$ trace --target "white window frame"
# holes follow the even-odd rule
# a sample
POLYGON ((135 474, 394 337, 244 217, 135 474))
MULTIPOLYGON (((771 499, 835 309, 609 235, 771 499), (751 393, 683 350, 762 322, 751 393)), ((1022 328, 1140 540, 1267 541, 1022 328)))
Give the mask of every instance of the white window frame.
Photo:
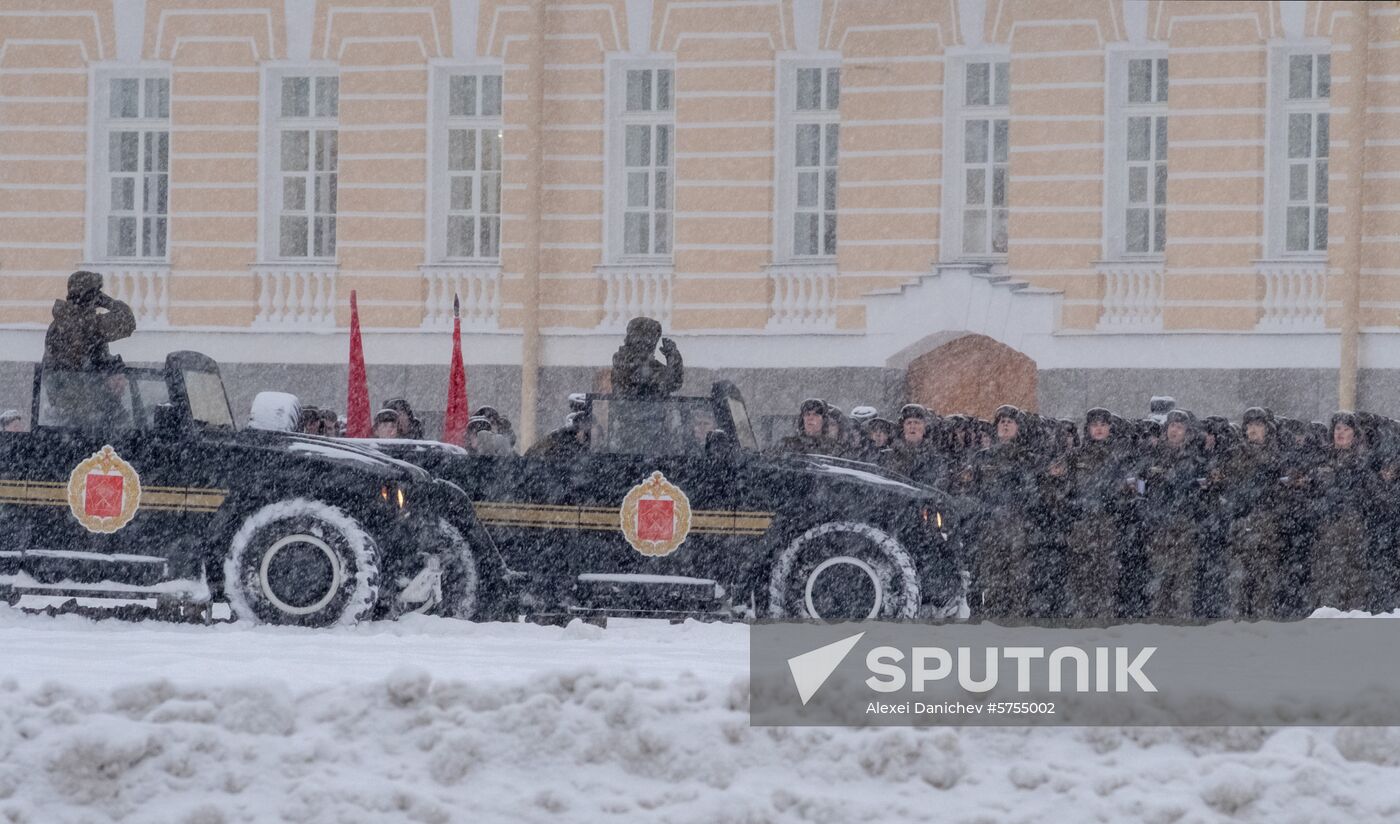
POLYGON ((90 73, 88 162, 87 213, 85 246, 88 260, 98 263, 168 264, 170 257, 170 199, 171 195, 170 158, 171 122, 170 105, 171 72, 168 64, 106 65, 94 65, 90 73), (112 176, 109 172, 111 130, 142 132, 136 176, 142 178, 147 139, 144 134, 162 129, 166 132, 166 219, 165 248, 161 254, 151 255, 142 254, 143 218, 147 216, 143 206, 144 186, 136 186, 133 194, 137 226, 137 253, 133 255, 112 255, 108 247, 108 219, 111 212, 112 176), (167 113, 165 118, 113 118, 110 114, 112 80, 135 79, 141 82, 142 92, 138 100, 145 100, 145 84, 148 79, 166 80, 167 113))
POLYGON ((430 136, 428 148, 429 178, 429 220, 425 260, 430 263, 466 264, 471 263, 498 264, 500 260, 501 202, 504 189, 504 66, 500 61, 467 63, 435 61, 430 72, 430 136), (474 150, 476 168, 465 175, 472 181, 471 208, 459 212, 474 219, 473 255, 450 256, 447 227, 451 214, 452 175, 448 168, 450 147, 449 132, 454 129, 471 129, 479 131, 474 150), (483 213, 481 157, 483 152, 479 132, 492 129, 497 132, 500 149, 500 167, 496 188, 496 211, 483 213), (451 114, 450 98, 453 76, 469 75, 477 78, 477 114, 463 116, 451 114), (501 84, 500 111, 493 115, 480 113, 482 96, 481 77, 497 77, 501 84), (484 214, 497 220, 495 255, 482 255, 480 220, 484 214))
MULTIPOLYGON (((828 52, 813 54, 781 54, 777 60, 775 152, 775 178, 774 261, 780 263, 834 263, 839 243, 839 192, 840 72, 842 65, 840 53, 828 52), (821 247, 816 254, 798 254, 794 247, 796 237, 795 222, 798 209, 798 174, 796 164, 796 138, 798 125, 814 124, 821 126, 819 149, 818 206, 815 211, 820 215, 830 212, 836 224, 836 248, 828 253, 821 247), (835 69, 838 73, 836 108, 797 110, 797 74, 800 69, 817 69, 823 72, 820 92, 825 107, 828 93, 826 71, 835 69), (824 209, 825 173, 828 169, 826 148, 830 133, 829 128, 834 126, 837 134, 836 164, 829 170, 837 173, 836 210, 824 209)), ((818 246, 823 245, 825 217, 818 217, 818 246)))
MULTIPOLYGON (((337 133, 337 159, 339 155, 339 94, 337 90, 337 113, 334 117, 315 116, 316 94, 315 78, 330 77, 340 79, 338 66, 328 63, 306 64, 264 64, 261 80, 261 101, 262 139, 259 157, 260 201, 259 240, 260 263, 332 264, 336 262, 339 248, 339 220, 336 221, 336 253, 325 255, 285 256, 280 253, 280 221, 283 203, 283 192, 281 164, 282 130, 288 126, 298 126, 311 130, 334 129, 337 133), (311 117, 286 119, 281 116, 282 92, 282 79, 288 77, 311 77, 311 117)), ((313 204, 308 210, 308 250, 314 253, 315 213, 313 204)), ((315 142, 313 137, 309 146, 309 170, 314 181, 315 142)), ((305 196, 309 205, 314 203, 314 186, 308 186, 305 196)), ((335 171, 338 190, 339 165, 338 158, 335 171)), ((339 197, 337 193, 334 216, 338 214, 339 197)))
MULTIPOLYGON (((940 257, 947 262, 983 262, 997 264, 1007 261, 1007 252, 993 252, 990 231, 986 251, 965 251, 963 241, 966 177, 964 158, 965 122, 969 120, 1006 120, 1008 124, 1008 144, 1010 127, 1010 89, 1008 84, 1006 104, 995 104, 994 90, 989 86, 989 105, 968 106, 965 102, 968 64, 991 63, 991 83, 995 84, 995 63, 1010 63, 1009 48, 979 47, 975 49, 948 49, 945 59, 943 152, 942 157, 943 177, 940 230, 940 257)), ((992 224, 992 183, 989 177, 984 183, 988 226, 992 224)), ((1010 165, 1008 145, 1007 170, 1005 182, 1009 225, 1010 165)), ((993 130, 989 130, 987 168, 993 165, 993 130)), ((1008 252, 1010 242, 1008 229, 1008 252)))
MULTIPOLYGON (((1289 139, 1288 116, 1295 113, 1329 114, 1329 128, 1336 120, 1331 97, 1294 100, 1289 99, 1289 72, 1290 58, 1296 55, 1326 55, 1331 60, 1331 42, 1324 38, 1309 38, 1304 40, 1271 43, 1268 58, 1267 162, 1265 179, 1266 215, 1266 257, 1277 260, 1285 259, 1322 261, 1327 259, 1327 248, 1292 251, 1287 250, 1287 213, 1289 202, 1289 139)), ((1313 246, 1313 223, 1309 222, 1309 245, 1313 246)), ((1310 198, 1315 186, 1315 175, 1310 175, 1310 198)), ((1315 154, 1309 161, 1310 165, 1317 161, 1315 154)))
MULTIPOLYGON (((1153 60, 1153 98, 1156 94, 1158 60, 1170 61, 1166 46, 1119 48, 1111 47, 1107 55, 1105 97, 1105 145, 1103 256, 1105 260, 1163 260, 1165 250, 1153 250, 1154 233, 1150 222, 1148 247, 1147 251, 1127 251, 1127 221, 1129 173, 1127 119, 1134 116, 1169 117, 1169 93, 1166 100, 1133 103, 1128 101, 1130 60, 1153 60)), ((1155 169, 1149 173, 1148 190, 1150 208, 1156 189, 1155 169)), ((1156 144, 1155 128, 1149 136, 1150 144, 1155 151, 1156 144)), ((1166 160, 1170 179, 1170 156, 1166 160)), ((1168 201, 1162 208, 1170 210, 1168 201)))
MULTIPOLYGON (((675 201, 677 75, 674 57, 662 55, 643 57, 610 54, 606 62, 607 92, 607 125, 604 138, 605 208, 605 261, 610 264, 672 265, 676 240, 675 201), (666 251, 641 254, 626 252, 625 230, 628 207, 628 170, 626 154, 626 130, 628 125, 653 127, 650 154, 654 164, 656 148, 654 138, 656 126, 669 126, 669 146, 666 193, 668 208, 659 208, 656 204, 655 179, 651 178, 649 184, 651 203, 647 209, 649 215, 648 247, 656 247, 655 216, 660 212, 669 213, 669 239, 666 251), (655 110, 659 92, 654 80, 652 88, 653 110, 644 112, 627 112, 627 73, 633 70, 670 70, 670 109, 655 110)), ((651 174, 663 170, 653 164, 651 174)))

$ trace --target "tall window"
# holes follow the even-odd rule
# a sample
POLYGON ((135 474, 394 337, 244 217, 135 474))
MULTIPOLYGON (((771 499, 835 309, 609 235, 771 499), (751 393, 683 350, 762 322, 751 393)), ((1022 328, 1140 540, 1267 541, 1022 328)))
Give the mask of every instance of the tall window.
POLYGON ((651 256, 668 255, 672 253, 674 98, 672 69, 655 67, 630 67, 623 70, 623 104, 620 119, 622 158, 621 250, 625 256, 651 256))
POLYGON ((1326 54, 1292 54, 1288 60, 1288 91, 1285 105, 1287 137, 1287 183, 1285 221, 1285 252, 1323 251, 1327 249, 1328 221, 1328 170, 1330 117, 1326 109, 1330 94, 1330 56, 1326 54))
POLYGON ((1008 217, 1007 182, 1009 154, 1009 62, 1005 60, 969 58, 961 64, 954 92, 949 97, 953 110, 944 122, 952 124, 944 155, 952 158, 953 178, 945 183, 950 209, 952 237, 944 238, 964 257, 1004 255, 1008 249, 1007 230, 1008 217))
POLYGON ((334 258, 336 251, 336 213, 338 174, 338 77, 331 75, 285 74, 275 78, 273 144, 271 158, 275 170, 271 184, 276 220, 271 230, 276 239, 274 248, 277 256, 283 258, 334 258))
POLYGON ((1166 237, 1167 131, 1168 62, 1166 58, 1136 58, 1127 60, 1126 100, 1123 105, 1124 126, 1125 174, 1123 181, 1123 252, 1127 254, 1158 254, 1163 252, 1166 237))
POLYGON ((167 256, 169 169, 169 81, 167 76, 137 75, 104 77, 96 107, 100 118, 94 167, 99 170, 94 215, 94 255, 107 258, 162 259, 167 256))
POLYGON ((837 243, 837 200, 839 145, 840 68, 838 60, 830 59, 817 62, 785 60, 779 66, 779 118, 776 141, 778 215, 775 221, 775 258, 782 262, 835 256, 837 243))
POLYGON ((449 259, 495 259, 499 257, 502 165, 502 76, 497 73, 452 73, 447 78, 445 166, 441 173, 446 181, 439 215, 445 215, 444 244, 440 254, 449 259))

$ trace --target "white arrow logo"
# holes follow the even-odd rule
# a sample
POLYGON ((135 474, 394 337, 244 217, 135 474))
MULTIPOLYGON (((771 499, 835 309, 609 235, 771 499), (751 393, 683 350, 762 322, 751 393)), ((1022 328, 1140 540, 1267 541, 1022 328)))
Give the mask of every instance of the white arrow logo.
POLYGON ((807 704, 811 697, 816 693, 854 647, 865 633, 861 632, 803 654, 788 659, 788 664, 803 705, 807 704))

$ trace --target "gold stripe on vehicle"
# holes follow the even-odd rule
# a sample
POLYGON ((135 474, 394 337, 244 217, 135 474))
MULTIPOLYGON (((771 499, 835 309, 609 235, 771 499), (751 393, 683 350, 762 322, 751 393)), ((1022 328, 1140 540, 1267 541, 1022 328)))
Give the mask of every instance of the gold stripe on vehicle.
MULTIPOLYGON (((597 507, 583 507, 497 502, 478 502, 473 505, 478 517, 484 525, 505 527, 564 528, 594 531, 609 531, 621 529, 619 508, 597 507)), ((773 515, 769 512, 746 511, 703 510, 691 512, 691 532, 708 534, 763 535, 771 525, 773 515)))

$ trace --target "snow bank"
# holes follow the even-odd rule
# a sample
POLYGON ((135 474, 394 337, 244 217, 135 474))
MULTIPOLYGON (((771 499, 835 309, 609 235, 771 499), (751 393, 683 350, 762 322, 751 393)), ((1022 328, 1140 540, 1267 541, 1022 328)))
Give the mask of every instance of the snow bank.
POLYGON ((0 675, 0 822, 407 822, 854 822, 1180 821, 1367 822, 1400 818, 1400 732, 1389 729, 1228 728, 888 729, 751 728, 747 719, 746 635, 742 627, 656 626, 541 628, 414 619, 388 628, 320 631, 154 627, 6 616, 0 619, 0 648, 17 675, 0 675), (121 653, 123 636, 132 636, 128 648, 162 647, 172 658, 161 674, 114 685, 111 678, 43 680, 44 655, 14 657, 13 641, 54 650, 72 673, 62 642, 80 647, 92 672, 134 673, 121 653), (205 657, 239 656, 248 677, 204 665, 205 657))

